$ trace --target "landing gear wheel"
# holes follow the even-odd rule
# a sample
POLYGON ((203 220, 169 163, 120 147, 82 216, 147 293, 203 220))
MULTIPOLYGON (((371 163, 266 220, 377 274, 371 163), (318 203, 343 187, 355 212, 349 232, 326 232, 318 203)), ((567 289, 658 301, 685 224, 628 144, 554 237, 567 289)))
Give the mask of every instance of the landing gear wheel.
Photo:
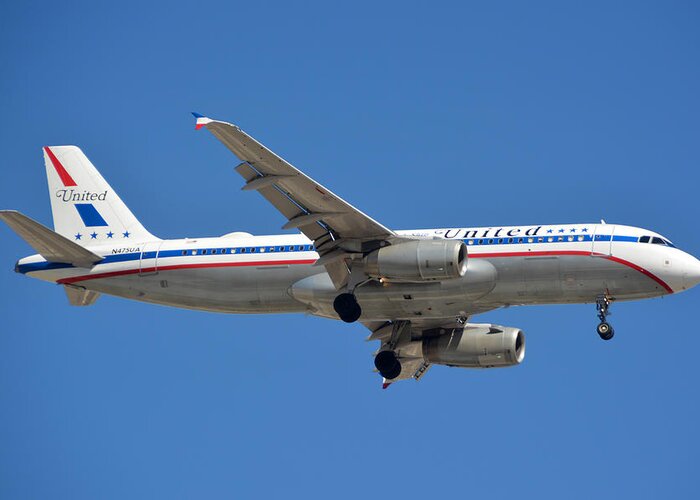
POLYGON ((609 314, 609 309, 612 299, 605 295, 597 296, 596 302, 596 306, 600 322, 597 328, 597 332, 601 339, 606 340, 606 341, 612 339, 614 335, 614 330, 610 324, 608 323, 606 319, 609 314))
POLYGON ((394 351, 386 350, 378 353, 375 359, 375 366, 380 373, 385 379, 390 380, 394 379, 400 375, 402 367, 394 351))
POLYGON ((349 293, 344 293, 337 296, 334 301, 333 304, 334 309, 342 321, 349 323, 352 323, 358 320, 361 316, 362 310, 354 295, 349 293))
POLYGON ((606 322, 601 322, 597 328, 597 332, 601 339, 606 340, 606 341, 612 339, 614 335, 614 330, 611 325, 606 322))

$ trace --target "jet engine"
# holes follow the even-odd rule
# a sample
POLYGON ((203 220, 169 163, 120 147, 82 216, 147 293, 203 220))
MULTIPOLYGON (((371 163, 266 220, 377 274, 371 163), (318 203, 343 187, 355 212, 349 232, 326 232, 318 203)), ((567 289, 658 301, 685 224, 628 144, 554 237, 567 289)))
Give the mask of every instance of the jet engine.
POLYGON ((467 248, 462 240, 414 240, 384 247, 368 255, 365 260, 365 268, 368 275, 377 278, 385 278, 391 280, 411 282, 438 281, 459 278, 465 275, 467 267, 467 248))
POLYGON ((462 328, 453 330, 449 332, 423 339, 422 349, 424 358, 431 363, 470 368, 485 368, 510 366, 519 364, 523 361, 525 354, 525 335, 520 329, 488 324, 470 324, 462 328))

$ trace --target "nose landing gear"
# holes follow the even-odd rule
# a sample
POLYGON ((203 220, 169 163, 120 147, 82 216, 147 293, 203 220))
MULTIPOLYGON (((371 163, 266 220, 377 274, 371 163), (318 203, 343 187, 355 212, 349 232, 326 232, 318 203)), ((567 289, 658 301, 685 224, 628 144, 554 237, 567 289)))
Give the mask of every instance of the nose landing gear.
POLYGON ((612 339, 614 335, 614 328, 608 323, 606 319, 609 312, 609 308, 612 300, 606 295, 601 295, 596 300, 596 306, 600 322, 597 328, 597 332, 601 339, 606 340, 606 341, 612 339))

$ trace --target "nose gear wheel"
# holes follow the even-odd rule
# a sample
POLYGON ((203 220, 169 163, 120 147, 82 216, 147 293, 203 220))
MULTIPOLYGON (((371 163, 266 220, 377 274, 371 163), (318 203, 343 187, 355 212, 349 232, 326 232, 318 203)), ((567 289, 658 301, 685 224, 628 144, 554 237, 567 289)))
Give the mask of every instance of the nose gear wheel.
POLYGON ((597 327, 597 332, 601 339, 606 340, 606 341, 612 339, 614 335, 614 329, 607 321, 607 316, 609 313, 609 309, 611 302, 611 298, 607 295, 602 295, 596 298, 596 302, 597 314, 600 321, 599 325, 597 327))

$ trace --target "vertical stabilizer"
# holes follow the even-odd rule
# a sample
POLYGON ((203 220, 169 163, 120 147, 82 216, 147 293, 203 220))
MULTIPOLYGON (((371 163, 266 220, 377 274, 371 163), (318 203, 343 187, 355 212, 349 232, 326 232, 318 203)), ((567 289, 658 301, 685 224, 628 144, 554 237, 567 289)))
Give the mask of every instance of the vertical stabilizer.
POLYGON ((55 231, 64 236, 84 246, 154 240, 158 239, 145 229, 80 149, 75 146, 48 146, 43 148, 55 231))

